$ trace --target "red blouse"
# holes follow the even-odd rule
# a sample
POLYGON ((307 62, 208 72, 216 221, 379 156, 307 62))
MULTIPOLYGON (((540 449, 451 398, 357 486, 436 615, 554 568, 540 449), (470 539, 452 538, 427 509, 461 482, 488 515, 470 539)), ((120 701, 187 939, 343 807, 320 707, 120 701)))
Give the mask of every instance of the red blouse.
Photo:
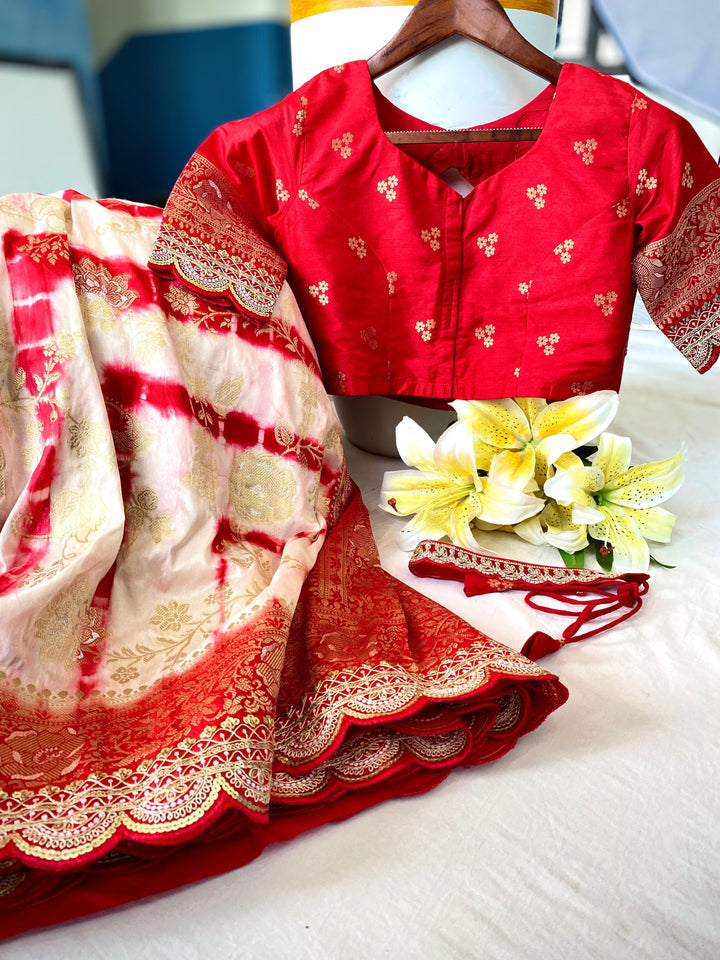
POLYGON ((556 88, 549 87, 528 106, 490 126, 543 126, 536 142, 395 146, 382 130, 428 127, 394 107, 374 89, 364 60, 326 70, 265 113, 221 126, 205 141, 183 171, 169 199, 151 265, 213 298, 228 298, 250 315, 268 316, 286 271, 316 346, 328 391, 347 394, 393 394, 453 398, 540 396, 555 399, 593 390, 619 388, 636 286, 658 326, 701 373, 713 365, 720 349, 720 171, 688 123, 625 83, 576 65, 565 64, 556 88), (475 188, 463 198, 441 176, 455 167, 475 188))

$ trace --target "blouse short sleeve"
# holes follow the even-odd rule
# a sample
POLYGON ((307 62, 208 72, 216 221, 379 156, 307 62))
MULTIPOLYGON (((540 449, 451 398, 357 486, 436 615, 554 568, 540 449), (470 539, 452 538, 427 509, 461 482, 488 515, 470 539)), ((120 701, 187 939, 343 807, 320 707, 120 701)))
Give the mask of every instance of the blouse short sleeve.
POLYGON ((630 200, 635 210, 635 240, 633 271, 636 284, 653 321, 699 372, 704 373, 714 364, 720 352, 720 170, 689 123, 671 111, 638 94, 633 101, 629 143, 629 170, 630 200))
POLYGON ((230 122, 216 129, 195 152, 180 175, 165 206, 161 227, 148 264, 161 274, 172 275, 198 293, 212 299, 229 300, 242 311, 258 317, 270 316, 287 271, 286 263, 273 247, 273 226, 278 217, 279 199, 289 199, 298 184, 302 142, 297 133, 303 106, 292 95, 270 109, 248 119, 230 122))

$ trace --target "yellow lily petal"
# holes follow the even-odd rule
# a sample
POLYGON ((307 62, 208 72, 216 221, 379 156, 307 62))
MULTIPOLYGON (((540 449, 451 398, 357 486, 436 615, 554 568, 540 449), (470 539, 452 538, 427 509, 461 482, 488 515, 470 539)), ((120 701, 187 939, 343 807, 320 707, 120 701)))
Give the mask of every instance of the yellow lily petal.
POLYGON ((592 440, 601 434, 615 417, 618 407, 618 395, 613 391, 598 391, 587 395, 570 398, 562 401, 557 401, 540 410, 532 425, 533 436, 536 441, 555 434, 569 434, 575 438, 576 446, 580 446, 592 440))
POLYGON ((678 490, 684 480, 684 449, 667 459, 633 467, 627 470, 605 485, 603 497, 606 502, 636 508, 649 508, 665 501, 678 490))
POLYGON ((536 515, 513 525, 513 532, 526 542, 539 546, 546 545, 545 532, 542 526, 539 515, 536 515))
POLYGON ((483 481, 483 489, 481 499, 482 511, 478 518, 487 523, 501 525, 518 523, 539 512, 543 506, 543 500, 524 493, 520 490, 495 483, 489 477, 483 481))
POLYGON ((631 442, 629 438, 605 433, 598 439, 598 451, 590 457, 591 462, 602 471, 605 477, 605 486, 609 486, 622 474, 629 469, 631 454, 631 442))
POLYGON ((541 520, 546 524, 546 540, 553 546, 569 553, 574 553, 588 545, 587 530, 586 524, 573 522, 572 509, 553 502, 549 502, 541 513, 541 520))
POLYGON ((583 549, 588 546, 587 526, 583 524, 581 525, 574 525, 570 530, 563 530, 556 528, 548 527, 546 534, 547 543, 559 549, 571 554, 583 549))
POLYGON ((459 485, 446 476, 435 472, 411 470, 386 472, 382 482, 380 507, 387 512, 397 515, 411 514, 431 506, 448 507, 469 494, 474 488, 472 484, 459 485))
POLYGON ((535 470, 536 452, 532 446, 527 446, 524 451, 502 451, 494 456, 489 468, 488 475, 491 480, 499 484, 519 489, 527 493, 537 490, 538 486, 535 480, 535 470))
POLYGON ((470 421, 476 438, 486 444, 501 449, 520 450, 532 439, 530 425, 521 408, 510 398, 500 400, 476 401, 453 401, 450 405, 454 408, 461 419, 470 421))
POLYGON ((596 467, 585 467, 580 461, 580 465, 557 471, 554 476, 548 479, 544 486, 544 493, 563 506, 572 508, 572 522, 581 524, 599 521, 601 514, 591 494, 601 489, 604 483, 604 474, 596 467))
POLYGON ((642 536, 647 540, 660 543, 669 543, 676 517, 673 513, 661 507, 653 507, 642 509, 634 509, 630 507, 623 507, 624 512, 633 520, 642 536))
POLYGON ((489 470, 493 458, 498 452, 498 448, 486 443, 475 436, 473 446, 476 465, 478 470, 486 472, 489 470))
POLYGON ((649 564, 649 548, 636 523, 627 510, 621 507, 603 506, 601 510, 603 517, 601 522, 590 525, 588 529, 591 536, 613 546, 613 567, 620 572, 646 572, 649 564))
MULTIPOLYGON (((562 456, 567 454, 576 446, 576 442, 570 434, 559 434, 543 438, 535 448, 535 478, 539 488, 543 489, 545 482, 552 474, 551 468, 562 456)), ((576 457, 578 464, 582 464, 580 459, 576 457)))
POLYGON ((578 455, 571 451, 570 452, 564 453, 555 460, 554 465, 556 469, 569 469, 576 466, 584 466, 584 463, 578 455))
POLYGON ((433 522, 432 518, 427 515, 427 511, 422 511, 413 517, 400 532, 398 536, 398 546, 405 551, 412 551, 423 539, 440 539, 445 536, 446 532, 443 526, 433 522))
POLYGON ((399 448, 409 462, 431 463, 432 469, 391 471, 386 473, 382 481, 380 507, 388 512, 400 515, 416 514, 402 531, 399 539, 401 547, 408 549, 425 537, 437 538, 447 535, 467 546, 474 545, 469 525, 481 509, 479 494, 482 489, 482 481, 475 466, 472 431, 469 421, 458 422, 450 426, 434 445, 423 429, 406 417, 401 426, 399 448))
POLYGON ((515 533, 527 542, 537 545, 550 545, 563 550, 569 553, 573 553, 587 546, 588 542, 586 525, 574 524, 571 519, 571 509, 553 503, 548 503, 540 514, 522 522, 514 525, 513 529, 515 533))
POLYGON ((548 405, 546 400, 541 398, 522 398, 514 397, 514 401, 520 408, 525 415, 531 426, 541 411, 545 409, 548 405))
POLYGON ((452 478, 454 482, 464 484, 470 482, 478 490, 482 484, 478 476, 473 447, 473 432, 471 423, 467 420, 460 420, 450 425, 442 434, 435 445, 433 458, 435 470, 452 478))
POLYGON ((415 467, 421 470, 430 471, 434 470, 434 455, 435 443, 425 430, 409 417, 404 417, 396 427, 396 444, 399 456, 408 466, 415 467))
POLYGON ((477 549, 478 544, 471 532, 471 524, 482 508, 478 494, 472 494, 457 505, 450 515, 450 520, 448 532, 453 542, 469 549, 477 549))

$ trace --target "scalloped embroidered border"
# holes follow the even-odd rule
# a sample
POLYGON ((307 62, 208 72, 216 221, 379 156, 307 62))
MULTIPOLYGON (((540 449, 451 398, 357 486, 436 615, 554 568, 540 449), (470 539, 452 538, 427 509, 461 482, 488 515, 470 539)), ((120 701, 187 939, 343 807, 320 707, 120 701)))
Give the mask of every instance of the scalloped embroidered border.
POLYGON ((385 663, 382 670, 363 666, 351 671, 341 671, 323 680, 316 690, 277 723, 276 756, 282 762, 294 767, 309 762, 326 751, 337 738, 346 719, 368 720, 378 716, 397 715, 422 698, 442 702, 464 697, 488 684, 492 673, 510 676, 538 677, 546 674, 545 670, 510 649, 488 640, 479 642, 471 649, 465 648, 420 676, 411 674, 400 667, 385 663))
MULTIPOLYGON (((90 860, 94 852, 122 838, 177 833, 199 824, 226 798, 251 812, 264 813, 272 795, 273 799, 306 798, 323 789, 333 776, 347 785, 374 778, 408 754, 425 763, 445 763, 465 750, 468 735, 463 731, 422 737, 375 729, 342 744, 323 764, 305 774, 272 773, 274 737, 270 721, 251 724, 229 717, 218 726, 205 728, 200 738, 186 740, 133 770, 124 768, 110 775, 98 774, 64 788, 47 787, 35 794, 26 789, 0 798, 0 831, 3 846, 12 842, 16 851, 38 862, 66 863, 90 860)), ((326 680, 285 722, 279 723, 285 753, 297 757, 318 756, 339 732, 344 717, 381 719, 425 695, 448 700, 476 690, 486 682, 491 671, 500 675, 539 677, 548 675, 540 666, 488 640, 437 665, 423 679, 405 673, 404 694, 400 671, 385 664, 357 673, 354 684, 345 670, 326 680), (302 743, 294 749, 287 738, 301 731, 302 743)), ((505 697, 498 700, 503 709, 508 705, 505 697)))
POLYGON ((200 291, 215 295, 228 294, 237 306, 261 317, 270 317, 288 268, 283 259, 267 242, 253 225, 244 209, 242 199, 231 182, 211 161, 196 152, 191 158, 172 191, 164 212, 163 222, 148 261, 150 266, 173 270, 181 281, 200 291))

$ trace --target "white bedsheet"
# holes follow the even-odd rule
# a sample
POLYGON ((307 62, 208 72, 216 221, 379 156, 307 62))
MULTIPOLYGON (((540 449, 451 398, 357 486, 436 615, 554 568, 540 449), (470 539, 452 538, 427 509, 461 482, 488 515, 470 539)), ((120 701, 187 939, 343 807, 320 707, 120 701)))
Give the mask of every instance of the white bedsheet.
MULTIPOLYGON (((670 456, 684 439, 689 447, 686 484, 669 505, 679 516, 672 545, 662 549, 662 559, 678 569, 653 571, 650 593, 640 614, 609 632, 568 647, 544 661, 570 688, 570 700, 500 762, 456 773, 428 795, 393 801, 271 848, 243 869, 120 909, 21 937, 0 947, 2 960, 121 960, 260 958, 267 960, 481 959, 486 960, 716 960, 720 955, 720 640, 720 483, 720 369, 699 378, 655 329, 634 329, 615 432, 631 435, 637 461, 670 456)), ((387 569, 516 649, 537 626, 553 633, 559 620, 529 610, 518 593, 466 599, 459 584, 414 579, 394 541, 401 522, 374 508, 383 471, 398 464, 349 448, 349 463, 370 508, 383 562, 387 569)), ((558 562, 552 550, 540 558, 558 562)))

